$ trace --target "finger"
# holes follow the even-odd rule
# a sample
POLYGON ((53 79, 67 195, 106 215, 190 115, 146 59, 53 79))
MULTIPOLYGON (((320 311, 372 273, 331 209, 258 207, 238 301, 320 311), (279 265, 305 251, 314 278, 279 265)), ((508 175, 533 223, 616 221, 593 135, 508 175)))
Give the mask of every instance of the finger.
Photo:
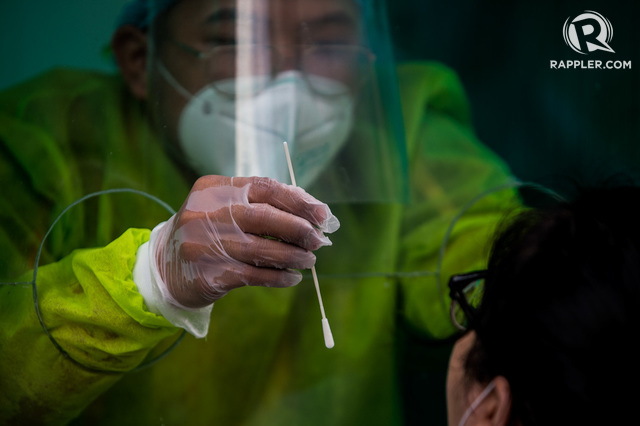
POLYGON ((225 270, 222 274, 207 282, 201 281, 199 287, 200 295, 203 305, 209 304, 218 300, 230 291, 240 287, 249 286, 256 286, 280 288, 290 287, 298 284, 302 279, 302 274, 296 270, 263 268, 245 264, 237 264, 236 267, 225 270))
MULTIPOLYGON (((181 259, 180 270, 169 270, 180 281, 195 281, 205 268, 208 274, 212 276, 220 276, 225 270, 234 268, 239 265, 246 264, 262 267, 281 269, 308 269, 315 265, 316 256, 311 252, 290 244, 275 240, 247 234, 243 239, 223 239, 207 246, 197 243, 184 243, 180 245, 177 258, 181 259)), ((169 264, 167 268, 173 266, 169 264)))
POLYGON ((182 212, 176 230, 180 236, 180 240, 184 242, 195 242, 208 245, 222 239, 233 239, 241 241, 245 238, 246 233, 276 238, 298 246, 306 250, 312 251, 324 246, 331 245, 331 241, 320 231, 304 219, 276 208, 267 204, 235 204, 231 206, 208 212, 199 212, 186 210, 182 212))
POLYGON ((234 177, 231 182, 235 186, 240 187, 250 184, 248 195, 248 199, 250 203, 267 203, 279 209, 303 218, 307 220, 324 232, 333 232, 339 228, 339 222, 336 217, 332 214, 328 206, 310 195, 301 188, 283 184, 273 179, 253 177, 248 178, 234 177))
POLYGON ((256 286, 280 288, 287 288, 298 284, 302 279, 302 274, 298 271, 290 269, 284 269, 264 268, 243 264, 236 268, 228 269, 222 278, 226 282, 234 288, 245 286, 256 286))
MULTIPOLYGON (((299 272, 285 268, 276 268, 255 266, 241 261, 232 256, 246 257, 249 262, 254 263, 251 254, 242 255, 241 247, 233 247, 230 254, 226 250, 220 251, 216 248, 204 247, 198 244, 187 243, 180 246, 183 261, 178 263, 172 262, 160 263, 163 277, 175 299, 184 306, 196 308, 208 305, 223 296, 229 291, 238 287, 245 286, 287 287, 300 283, 302 276, 299 272)), ((305 267, 310 263, 316 262, 314 255, 310 253, 311 259, 300 262, 301 267, 305 267)), ((268 252, 278 253, 283 251, 268 249, 268 252)), ((270 241, 275 244, 288 245, 275 241, 270 241)), ((278 262, 263 262, 267 264, 278 262)), ((301 252, 305 251, 295 248, 301 252)))
POLYGON ((223 241, 223 246, 227 255, 240 262, 260 267, 264 267, 282 269, 290 268, 299 269, 309 269, 315 264, 316 258, 312 252, 284 242, 251 235, 248 235, 246 239, 240 240, 227 240, 223 241))
POLYGON ((243 232, 257 235, 273 237, 298 246, 306 250, 316 250, 323 246, 331 245, 331 241, 319 230, 310 224, 307 220, 276 208, 268 204, 259 203, 248 206, 242 205, 234 205, 231 209, 231 213, 235 222, 243 232))
POLYGON ((278 208, 307 219, 321 230, 330 233, 338 229, 340 225, 338 220, 331 212, 328 206, 311 196, 301 188, 283 184, 273 179, 258 177, 235 177, 231 178, 223 176, 208 175, 198 179, 193 187, 193 191, 199 191, 213 187, 218 188, 226 186, 243 187, 250 184, 248 197, 250 202, 265 203, 271 204, 278 208))

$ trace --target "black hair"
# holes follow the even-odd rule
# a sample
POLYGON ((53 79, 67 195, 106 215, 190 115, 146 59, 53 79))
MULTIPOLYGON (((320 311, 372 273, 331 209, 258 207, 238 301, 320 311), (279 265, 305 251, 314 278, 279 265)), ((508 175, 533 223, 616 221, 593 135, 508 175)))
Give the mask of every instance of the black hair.
POLYGON ((640 367, 636 362, 637 314, 640 310, 640 190, 637 186, 591 190, 572 202, 545 209, 530 210, 520 214, 502 230, 494 243, 489 262, 484 295, 473 325, 477 337, 466 358, 466 376, 484 384, 500 374, 510 383, 512 397, 511 419, 526 425, 579 424, 614 424, 635 419, 639 393, 640 367))

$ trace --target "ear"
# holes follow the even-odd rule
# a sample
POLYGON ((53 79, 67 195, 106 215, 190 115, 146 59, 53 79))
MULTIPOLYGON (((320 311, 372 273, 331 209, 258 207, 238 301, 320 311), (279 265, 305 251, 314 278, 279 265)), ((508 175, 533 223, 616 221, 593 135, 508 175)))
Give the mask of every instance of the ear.
POLYGON ((147 35, 143 31, 136 27, 128 25, 117 29, 112 38, 111 45, 114 55, 122 76, 128 85, 133 95, 140 99, 146 99, 147 95, 147 65, 148 43, 147 35))
POLYGON ((511 407, 512 399, 509 382, 502 376, 498 376, 493 379, 495 383, 494 389, 476 409, 476 418, 480 420, 477 424, 496 426, 505 426, 509 423, 511 412, 511 407))

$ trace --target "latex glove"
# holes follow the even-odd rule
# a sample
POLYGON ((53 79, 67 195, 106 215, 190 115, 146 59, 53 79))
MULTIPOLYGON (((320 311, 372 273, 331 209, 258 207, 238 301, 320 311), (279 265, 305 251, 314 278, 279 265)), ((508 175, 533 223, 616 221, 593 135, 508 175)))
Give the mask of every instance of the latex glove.
POLYGON ((174 305, 193 309, 209 305, 222 297, 230 290, 243 286, 289 287, 301 282, 302 273, 290 269, 308 269, 315 264, 314 250, 332 243, 323 233, 338 230, 339 223, 326 204, 320 202, 298 187, 289 186, 267 178, 232 178, 220 176, 204 176, 196 182, 181 209, 159 230, 151 248, 151 255, 156 261, 157 271, 168 293, 164 296, 174 305))

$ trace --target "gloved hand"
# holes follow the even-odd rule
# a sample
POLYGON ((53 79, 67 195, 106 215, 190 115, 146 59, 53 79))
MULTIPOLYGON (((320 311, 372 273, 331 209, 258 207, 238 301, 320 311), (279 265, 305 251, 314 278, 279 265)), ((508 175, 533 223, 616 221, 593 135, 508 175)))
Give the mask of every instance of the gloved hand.
POLYGON ((199 308, 209 305, 222 297, 232 289, 243 286, 289 287, 301 282, 302 274, 289 268, 302 269, 311 268, 315 262, 314 250, 332 243, 322 232, 333 232, 338 229, 339 223, 326 204, 320 202, 300 188, 283 184, 269 178, 232 178, 221 176, 204 176, 196 182, 181 209, 152 236, 151 244, 152 267, 157 267, 154 275, 159 276, 166 287, 165 298, 174 305, 190 308, 199 308))

